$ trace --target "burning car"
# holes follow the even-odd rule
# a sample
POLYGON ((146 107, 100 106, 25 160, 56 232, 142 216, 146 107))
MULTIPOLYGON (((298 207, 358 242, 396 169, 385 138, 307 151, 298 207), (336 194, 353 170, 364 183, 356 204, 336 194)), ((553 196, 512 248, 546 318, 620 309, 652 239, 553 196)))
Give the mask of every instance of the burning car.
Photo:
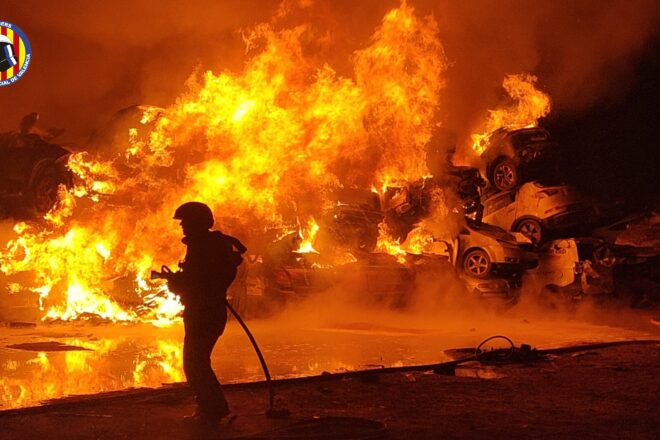
POLYGON ((559 301, 572 301, 579 300, 587 296, 598 296, 612 294, 614 289, 612 260, 605 258, 598 258, 599 250, 602 246, 602 241, 591 238, 571 238, 551 241, 542 246, 539 251, 539 264, 535 269, 527 272, 524 278, 525 283, 539 289, 541 298, 552 303, 559 301))
POLYGON ((316 242, 323 254, 331 252, 340 248, 348 252, 372 252, 376 247, 378 236, 378 226, 383 220, 384 216, 381 210, 379 196, 370 190, 350 189, 342 189, 333 196, 334 205, 330 209, 325 210, 319 220, 320 228, 318 238, 316 242))
POLYGON ((316 254, 294 254, 288 264, 275 267, 264 266, 264 296, 267 301, 280 305, 288 302, 301 300, 333 288, 338 288, 343 290, 342 286, 348 286, 350 291, 359 292, 363 301, 370 302, 383 302, 396 305, 405 303, 414 285, 414 272, 405 266, 398 263, 395 258, 387 254, 371 253, 362 255, 360 259, 333 267, 315 263, 316 254))
POLYGON ((107 154, 116 154, 125 150, 126 146, 138 141, 148 139, 149 134, 154 128, 155 124, 164 113, 164 108, 146 104, 128 106, 118 111, 112 116, 108 122, 93 132, 89 140, 88 145, 97 149, 101 149, 107 154))
POLYGON ((481 196, 483 188, 488 184, 483 178, 477 168, 464 166, 457 166, 451 165, 446 171, 443 179, 446 187, 453 188, 462 205, 461 207, 465 215, 479 221, 481 220, 482 212, 481 196))
POLYGON ((8 213, 19 212, 26 208, 32 214, 43 215, 51 209, 57 200, 59 185, 72 186, 73 176, 66 166, 71 152, 62 146, 49 142, 39 135, 31 132, 9 132, 0 134, 0 192, 0 211, 4 210, 8 213))
POLYGON ((513 129, 501 128, 493 132, 489 137, 488 144, 481 156, 486 165, 486 176, 491 185, 501 191, 510 191, 533 176, 539 178, 547 167, 542 165, 547 165, 554 149, 555 145, 546 129, 540 127, 513 129))
POLYGON ((418 180, 404 185, 387 187, 381 198, 381 204, 387 226, 394 237, 403 240, 407 234, 424 217, 428 216, 435 204, 444 203, 450 210, 478 220, 481 215, 481 190, 486 184, 477 169, 472 167, 461 167, 451 165, 439 178, 431 177, 418 180))
POLYGON ((536 181, 524 184, 516 190, 493 194, 484 201, 484 208, 483 221, 510 231, 521 232, 535 244, 541 244, 546 237, 546 232, 551 231, 563 230, 585 225, 594 220, 596 214, 588 202, 572 187, 564 185, 552 185, 536 181))

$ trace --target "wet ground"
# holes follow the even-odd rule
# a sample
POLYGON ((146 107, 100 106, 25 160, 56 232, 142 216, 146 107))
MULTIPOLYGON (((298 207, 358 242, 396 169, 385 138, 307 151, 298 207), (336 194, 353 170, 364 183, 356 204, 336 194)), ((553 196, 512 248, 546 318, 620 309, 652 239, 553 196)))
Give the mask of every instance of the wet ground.
MULTIPOLYGON (((460 347, 473 347, 492 334, 506 334, 518 344, 526 342, 541 349, 578 343, 660 338, 660 327, 650 324, 648 311, 621 320, 593 320, 558 318, 527 318, 517 315, 487 319, 477 314, 471 318, 463 316, 454 323, 446 318, 431 320, 393 314, 370 322, 341 316, 315 324, 311 321, 294 323, 285 317, 275 320, 256 320, 249 323, 270 367, 272 376, 278 378, 318 375, 325 371, 336 372, 373 368, 436 363, 451 359, 443 350, 460 347)), ((44 400, 73 395, 86 394, 137 387, 158 387, 163 384, 184 381, 181 345, 183 333, 181 325, 159 328, 146 324, 134 325, 93 325, 79 323, 38 325, 34 328, 0 328, 0 409, 33 406, 44 400)), ((227 383, 252 381, 264 378, 261 368, 248 340, 236 322, 231 322, 213 354, 212 363, 221 381, 227 383)), ((469 370, 464 375, 474 375, 469 370)))
POLYGON ((267 393, 263 384, 239 384, 226 386, 225 391, 235 417, 231 424, 203 428, 186 422, 182 416, 194 411, 194 402, 185 386, 135 392, 120 392, 84 398, 67 399, 56 404, 16 411, 0 411, 1 434, 2 440, 47 439, 55 440, 96 439, 260 439, 440 439, 626 439, 656 439, 660 428, 660 408, 657 391, 660 387, 660 345, 656 343, 634 343, 624 345, 575 349, 547 356, 541 360, 495 365, 487 368, 497 376, 487 379, 436 374, 432 369, 398 369, 356 374, 316 376, 307 380, 295 379, 276 385, 278 408, 288 408, 290 418, 268 418, 264 412, 267 405, 267 393))

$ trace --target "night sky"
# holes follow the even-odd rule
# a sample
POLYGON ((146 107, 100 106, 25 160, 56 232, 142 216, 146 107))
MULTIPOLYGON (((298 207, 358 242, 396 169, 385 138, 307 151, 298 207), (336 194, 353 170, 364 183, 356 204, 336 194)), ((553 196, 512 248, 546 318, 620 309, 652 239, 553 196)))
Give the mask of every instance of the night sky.
POLYGON ((636 64, 634 81, 624 94, 610 100, 600 103, 577 115, 567 116, 557 113, 544 122, 558 141, 562 152, 562 169, 566 180, 576 185, 585 192, 605 200, 620 200, 630 204, 632 208, 641 208, 646 204, 660 200, 660 114, 658 110, 660 83, 660 40, 656 39, 648 44, 643 55, 636 64))

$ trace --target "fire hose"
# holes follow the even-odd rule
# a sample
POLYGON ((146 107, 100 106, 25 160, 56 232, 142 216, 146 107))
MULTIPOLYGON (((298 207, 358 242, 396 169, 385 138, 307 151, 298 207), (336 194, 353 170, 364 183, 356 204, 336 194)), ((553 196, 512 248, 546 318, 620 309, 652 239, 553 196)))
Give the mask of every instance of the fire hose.
POLYGON ((265 414, 269 417, 276 418, 286 417, 289 415, 289 411, 283 408, 277 409, 275 407, 275 395, 274 388, 268 367, 264 357, 253 335, 244 321, 235 309, 231 306, 230 302, 226 302, 226 306, 241 326, 248 337, 256 353, 262 367, 266 379, 269 396, 269 407, 265 414))
MULTIPOLYGON (((248 337, 255 351, 259 360, 266 379, 269 396, 269 407, 266 413, 267 416, 273 418, 279 418, 288 417, 289 411, 284 408, 275 409, 275 394, 271 376, 265 359, 252 333, 244 321, 235 309, 231 305, 228 301, 225 301, 225 305, 241 326, 248 337)), ((174 273, 169 267, 163 265, 161 268, 161 272, 153 271, 151 273, 151 279, 165 279, 169 281, 174 273)))

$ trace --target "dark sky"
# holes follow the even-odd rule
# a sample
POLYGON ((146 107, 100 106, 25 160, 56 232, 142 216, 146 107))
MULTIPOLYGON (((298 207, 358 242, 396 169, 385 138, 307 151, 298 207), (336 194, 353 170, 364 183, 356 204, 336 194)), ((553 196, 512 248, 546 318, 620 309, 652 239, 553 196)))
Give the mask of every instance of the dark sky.
MULTIPOLYGON (((460 136, 467 135, 474 124, 501 99, 501 81, 505 74, 531 72, 539 76, 539 86, 553 97, 554 110, 549 120, 568 155, 575 158, 575 176, 592 176, 590 183, 596 188, 604 184, 613 196, 617 186, 625 187, 622 194, 637 186, 647 197, 657 191, 655 174, 645 170, 657 165, 658 151, 654 130, 658 126, 655 94, 658 84, 657 39, 660 34, 660 2, 655 0, 476 0, 465 2, 450 0, 407 0, 421 14, 433 14, 439 25, 440 37, 451 63, 439 113, 445 125, 460 136)), ((184 90, 184 81, 195 68, 240 71, 246 57, 240 30, 268 21, 278 28, 312 22, 310 37, 330 35, 330 42, 324 49, 315 45, 316 54, 345 76, 352 76, 350 58, 353 51, 367 45, 370 36, 387 10, 398 5, 398 0, 160 0, 117 0, 109 2, 34 0, 2 0, 0 18, 20 26, 27 34, 33 49, 32 64, 24 77, 12 86, 0 88, 0 131, 14 129, 22 116, 32 111, 41 112, 43 128, 55 126, 67 129, 64 139, 80 144, 116 110, 138 102, 167 106, 184 90)))
POLYGON ((646 204, 660 201, 660 113, 658 109, 660 102, 660 38, 648 42, 643 54, 634 64, 634 80, 626 91, 615 98, 600 103, 579 114, 567 116, 557 112, 544 122, 558 140, 562 153, 564 175, 568 181, 577 185, 584 191, 600 198, 624 201, 633 208, 641 208, 646 204))

